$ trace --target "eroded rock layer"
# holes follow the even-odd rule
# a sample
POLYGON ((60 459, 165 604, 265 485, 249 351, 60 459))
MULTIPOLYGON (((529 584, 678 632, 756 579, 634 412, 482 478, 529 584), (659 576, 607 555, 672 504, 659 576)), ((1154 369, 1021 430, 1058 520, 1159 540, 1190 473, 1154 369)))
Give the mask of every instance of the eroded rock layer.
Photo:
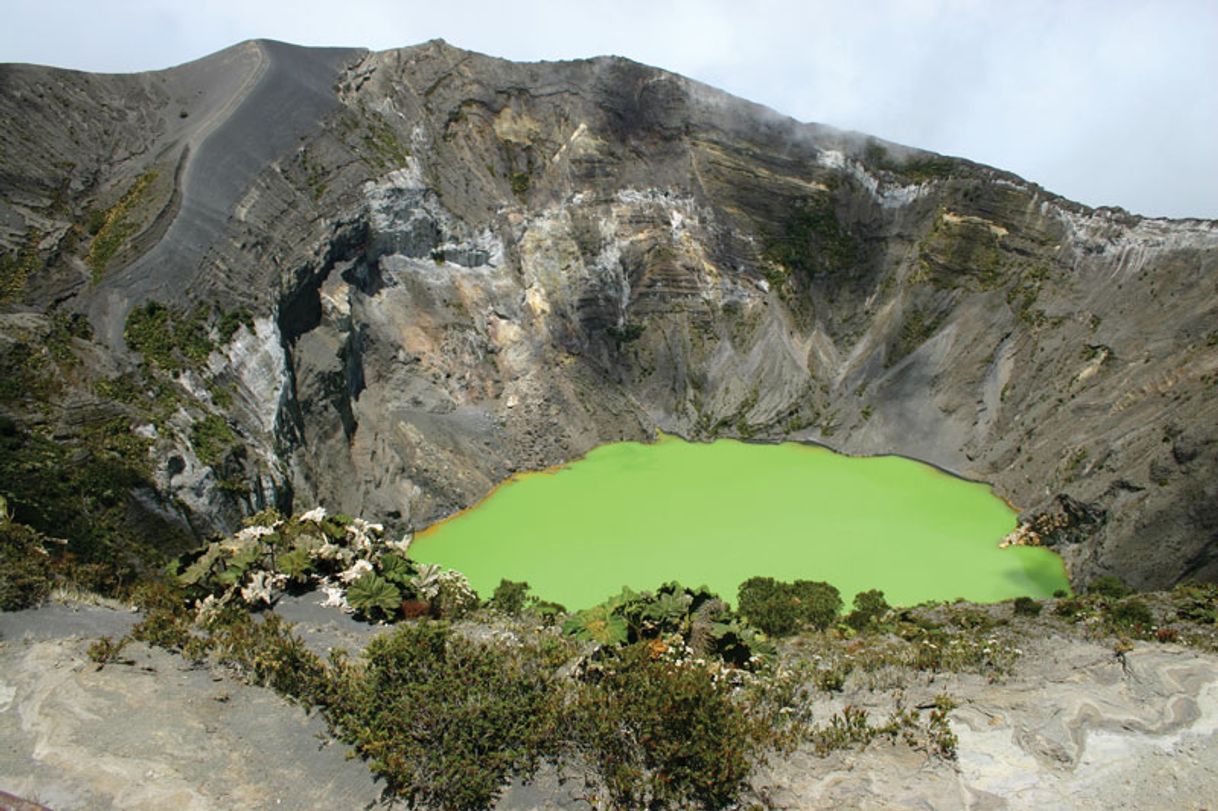
POLYGON ((227 527, 265 503, 317 504, 411 529, 471 504, 511 471, 562 463, 607 440, 650 437, 657 428, 693 438, 812 439, 851 453, 902 453, 987 482, 1024 512, 1035 538, 1058 547, 1076 581, 1111 572, 1144 587, 1218 574, 1218 222, 1151 220, 1068 202, 1005 172, 785 118, 682 77, 617 58, 518 65, 434 42, 390 52, 303 48, 260 40, 160 73, 106 77, 18 65, 0 67, 0 233, 6 252, 0 327, 13 380, 60 336, 54 391, 6 390, 1 405, 15 430, 78 438, 99 418, 123 420, 147 441, 148 473, 125 515, 196 536, 227 527), (156 348, 130 327, 152 300, 207 339, 199 351, 182 336, 157 369, 195 352, 166 378, 169 392, 119 398, 114 387, 156 348))

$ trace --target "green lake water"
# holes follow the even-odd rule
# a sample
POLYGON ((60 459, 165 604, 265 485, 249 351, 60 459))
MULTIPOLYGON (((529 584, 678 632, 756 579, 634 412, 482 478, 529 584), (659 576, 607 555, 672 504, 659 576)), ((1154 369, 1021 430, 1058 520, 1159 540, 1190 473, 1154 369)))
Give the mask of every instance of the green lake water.
POLYGON ((411 557, 464 571, 479 594, 488 598, 501 579, 529 581, 535 594, 574 609, 595 605, 625 586, 645 591, 673 579, 691 586, 706 585, 733 604, 739 583, 754 575, 829 581, 840 589, 848 605, 855 592, 879 587, 894 606, 959 598, 986 603, 1024 595, 1040 598, 1069 587, 1060 558, 1043 548, 996 546, 1016 524, 1016 514, 985 485, 964 481, 924 464, 898 457, 855 458, 796 443, 765 445, 723 440, 703 444, 663 437, 651 444, 624 442, 601 446, 575 462, 553 471, 521 474, 500 486, 479 504, 416 535, 411 557))

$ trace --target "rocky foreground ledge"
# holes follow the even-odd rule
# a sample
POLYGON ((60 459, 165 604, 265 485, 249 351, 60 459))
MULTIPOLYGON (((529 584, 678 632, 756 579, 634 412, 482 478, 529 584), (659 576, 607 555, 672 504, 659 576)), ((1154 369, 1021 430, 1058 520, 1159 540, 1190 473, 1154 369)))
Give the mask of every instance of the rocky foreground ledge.
MULTIPOLYGON (((979 674, 866 672, 848 674, 841 692, 817 693, 813 713, 828 717, 850 705, 884 717, 896 700, 917 707, 946 692, 956 702, 948 721, 958 741, 955 760, 933 757, 904 743, 881 740, 819 756, 810 746, 774 756, 756 769, 740 808, 1206 808, 1218 791, 1218 655, 1177 644, 1142 640, 1123 644, 1087 639, 1047 610, 1040 618, 1016 618, 1015 626, 1026 641, 1006 675, 996 680, 979 674)), ((57 809, 392 808, 368 770, 328 736, 322 719, 216 668, 192 666, 179 656, 134 643, 124 651, 123 662, 99 668, 86 652, 98 635, 121 636, 137 621, 137 614, 119 608, 81 604, 53 604, 0 617, 0 790, 57 809)), ((319 594, 285 600, 277 609, 311 646, 357 648, 381 630, 319 606, 319 594)), ((500 809, 593 808, 581 798, 581 781, 543 770, 532 785, 512 785, 497 803, 500 809)), ((816 656, 814 643, 797 636, 784 651, 784 659, 816 656)), ((981 609, 987 616, 1011 616, 1009 604, 981 609)))

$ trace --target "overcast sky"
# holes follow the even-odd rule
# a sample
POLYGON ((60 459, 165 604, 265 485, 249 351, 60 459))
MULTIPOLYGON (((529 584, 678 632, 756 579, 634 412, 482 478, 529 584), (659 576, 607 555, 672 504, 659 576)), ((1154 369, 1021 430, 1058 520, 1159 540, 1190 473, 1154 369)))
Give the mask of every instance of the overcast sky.
POLYGON ((519 60, 562 59, 613 53, 682 73, 804 120, 821 122, 1009 169, 1058 193, 1091 205, 1118 205, 1147 216, 1218 216, 1218 0, 911 0, 765 1, 675 0, 498 0, 489 3, 470 0, 117 0, 3 0, 0 61, 30 62, 99 71, 132 71, 166 67, 199 57, 244 39, 264 37, 305 44, 392 48, 439 37, 461 47, 519 60))

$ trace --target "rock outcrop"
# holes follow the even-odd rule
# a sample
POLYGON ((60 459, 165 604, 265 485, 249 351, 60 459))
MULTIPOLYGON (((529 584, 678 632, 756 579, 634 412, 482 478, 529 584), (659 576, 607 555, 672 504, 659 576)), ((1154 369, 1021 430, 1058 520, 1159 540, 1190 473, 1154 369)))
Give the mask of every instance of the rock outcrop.
POLYGON ((92 326, 62 340, 77 365, 59 372, 63 387, 32 403, 29 391, 8 392, 1 407, 20 429, 55 431, 82 408, 108 409, 150 436, 148 509, 194 535, 233 526, 240 515, 268 503, 317 503, 405 528, 422 526, 473 502, 511 471, 560 463, 610 439, 651 437, 656 428, 694 438, 729 436, 817 441, 851 453, 902 453, 987 482, 1024 513, 1027 525, 1062 554, 1076 582, 1110 572, 1143 587, 1218 576, 1218 222, 1144 219, 1117 209, 1087 209, 998 170, 790 119, 676 75, 616 58, 518 65, 433 42, 393 51, 309 49, 258 40, 158 74, 100 76, 18 65, 0 67, 0 240, 5 246, 3 340, 34 358, 39 350, 19 320, 82 314, 92 326), (178 400, 154 421, 106 387, 142 360, 123 336, 130 314, 152 300, 198 318, 211 340, 203 359, 168 382, 178 400), (217 454, 201 449, 207 417, 221 418, 231 435, 217 454))

